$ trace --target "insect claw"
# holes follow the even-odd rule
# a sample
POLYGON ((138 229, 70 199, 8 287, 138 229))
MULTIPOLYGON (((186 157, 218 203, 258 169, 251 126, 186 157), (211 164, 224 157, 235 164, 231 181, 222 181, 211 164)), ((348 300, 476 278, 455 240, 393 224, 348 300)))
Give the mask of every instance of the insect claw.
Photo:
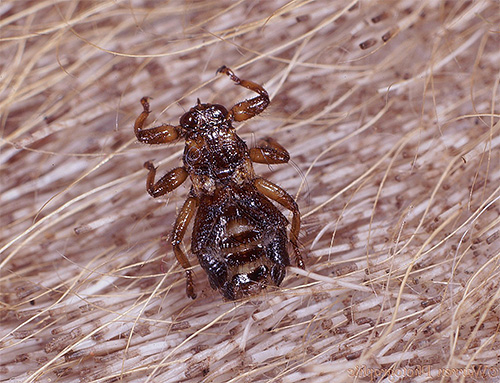
POLYGON ((227 66, 223 65, 217 69, 216 74, 222 73, 226 74, 229 69, 227 66))
POLYGON ((187 296, 191 298, 191 299, 195 299, 197 296, 195 292, 194 291, 194 284, 192 276, 192 271, 190 270, 186 270, 186 292, 187 296))
POLYGON ((241 82, 240 78, 235 75, 233 71, 229 68, 227 66, 223 65, 218 69, 216 73, 222 73, 227 75, 231 80, 237 84, 240 84, 241 82))
POLYGON ((156 169, 154 165, 151 161, 146 161, 143 166, 148 170, 151 171, 151 170, 155 170, 156 169))
POLYGON ((146 96, 141 99, 141 101, 140 101, 144 109, 144 113, 145 112, 149 114, 150 113, 150 109, 149 100, 153 98, 149 97, 146 96))

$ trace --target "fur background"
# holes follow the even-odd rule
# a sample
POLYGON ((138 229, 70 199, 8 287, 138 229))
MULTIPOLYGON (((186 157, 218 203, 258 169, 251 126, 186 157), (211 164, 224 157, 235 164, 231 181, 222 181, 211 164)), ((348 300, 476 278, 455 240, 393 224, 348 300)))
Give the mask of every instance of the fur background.
MULTIPOLYGON (((498 0, 469 1, 211 0, 190 1, 53 0, 47 1, 5 1, 0 4, 0 145, 0 287, 1 291, 0 380, 12 382, 105 382, 118 381, 179 382, 394 382, 445 382, 498 381, 500 374, 499 304, 500 290, 500 153, 499 149, 500 13, 498 0), (133 120, 141 113, 140 97, 152 96, 150 122, 173 123, 199 99, 231 106, 252 94, 214 72, 225 63, 241 77, 264 85, 273 102, 263 115, 237 125, 239 134, 251 145, 262 136, 272 136, 290 151, 293 162, 287 165, 256 165, 256 172, 282 186, 297 198, 304 222, 300 238, 307 271, 291 268, 281 287, 249 300, 227 303, 210 288, 206 276, 192 257, 198 299, 186 298, 184 273, 161 236, 168 234, 191 185, 188 181, 165 198, 153 199, 146 193, 144 161, 153 160, 161 175, 180 164, 183 142, 157 147, 138 144, 133 132, 133 120), (163 257, 167 274, 159 272, 163 257)), ((189 249, 189 231, 183 244, 189 249)))

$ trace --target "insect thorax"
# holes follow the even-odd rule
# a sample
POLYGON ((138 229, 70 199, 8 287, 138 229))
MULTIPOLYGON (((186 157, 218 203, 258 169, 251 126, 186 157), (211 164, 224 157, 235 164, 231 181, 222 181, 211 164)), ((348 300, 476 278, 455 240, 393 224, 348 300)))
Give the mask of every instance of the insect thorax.
POLYGON ((248 149, 244 141, 240 139, 232 129, 217 131, 210 131, 210 134, 199 134, 196 138, 186 141, 186 145, 183 158, 185 166, 190 176, 195 190, 201 193, 213 194, 215 190, 230 185, 240 185, 255 178, 253 167, 248 155, 248 149))

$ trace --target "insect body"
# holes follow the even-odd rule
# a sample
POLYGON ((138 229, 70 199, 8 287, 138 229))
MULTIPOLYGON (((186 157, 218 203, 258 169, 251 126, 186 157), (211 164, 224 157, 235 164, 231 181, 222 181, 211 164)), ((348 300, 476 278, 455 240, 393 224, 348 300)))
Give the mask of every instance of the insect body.
POLYGON ((134 130, 139 141, 150 144, 164 144, 182 137, 186 143, 183 156, 183 166, 173 169, 155 182, 156 169, 150 161, 143 164, 149 171, 146 184, 148 193, 156 198, 175 189, 190 177, 192 185, 189 195, 176 219, 171 240, 175 256, 186 272, 186 293, 191 298, 196 298, 190 262, 181 248, 181 243, 189 223, 195 215, 193 228, 191 250, 207 274, 212 288, 217 289, 227 299, 232 300, 256 294, 268 285, 279 286, 286 274, 286 267, 290 265, 287 247, 289 241, 293 247, 298 267, 305 268, 298 246, 297 240, 300 229, 300 215, 297 204, 288 193, 276 185, 255 175, 252 162, 271 164, 287 163, 290 158, 288 152, 272 138, 266 138, 260 141, 256 147, 249 149, 232 127, 231 121, 244 121, 262 112, 270 103, 269 97, 265 89, 251 81, 240 79, 228 68, 223 66, 216 72, 225 74, 238 85, 256 92, 259 96, 237 103, 228 111, 223 105, 199 103, 182 116, 178 126, 165 125, 149 128, 143 128, 150 111, 147 97, 141 100, 144 110, 135 122, 134 130), (277 202, 293 213, 292 223, 289 239, 286 228, 289 222, 270 200, 277 202))

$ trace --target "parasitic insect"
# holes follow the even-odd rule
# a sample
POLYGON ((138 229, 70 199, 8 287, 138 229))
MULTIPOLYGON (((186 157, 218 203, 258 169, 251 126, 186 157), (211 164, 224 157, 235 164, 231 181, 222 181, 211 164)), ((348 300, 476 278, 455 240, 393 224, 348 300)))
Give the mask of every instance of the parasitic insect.
POLYGON ((143 165, 149 171, 146 182, 147 191, 155 198, 171 192, 184 182, 189 176, 192 184, 189 194, 175 221, 171 241, 176 258, 185 270, 187 295, 191 298, 196 298, 191 265, 180 245, 190 222, 195 216, 192 234, 191 250, 208 276, 211 287, 217 290, 229 301, 256 294, 269 285, 279 286, 286 274, 286 267, 290 265, 288 242, 292 245, 298 267, 305 268, 297 242, 300 229, 300 213, 296 202, 285 190, 265 179, 255 175, 252 162, 268 164, 283 164, 290 160, 289 152, 270 137, 259 140, 257 146, 249 149, 246 144, 236 133, 231 123, 247 120, 264 111, 270 102, 267 91, 261 86, 251 81, 238 78, 229 67, 223 66, 216 71, 225 74, 238 85, 258 93, 255 97, 236 104, 228 111, 223 105, 198 103, 180 118, 180 124, 176 126, 166 124, 144 129, 145 121, 150 113, 148 98, 140 99, 144 110, 135 121, 134 130, 139 142, 150 144, 165 144, 181 138, 185 140, 183 166, 175 168, 155 182, 156 169, 151 161, 143 165), (271 201, 276 202, 293 213, 289 238, 287 234, 288 220, 271 201))

